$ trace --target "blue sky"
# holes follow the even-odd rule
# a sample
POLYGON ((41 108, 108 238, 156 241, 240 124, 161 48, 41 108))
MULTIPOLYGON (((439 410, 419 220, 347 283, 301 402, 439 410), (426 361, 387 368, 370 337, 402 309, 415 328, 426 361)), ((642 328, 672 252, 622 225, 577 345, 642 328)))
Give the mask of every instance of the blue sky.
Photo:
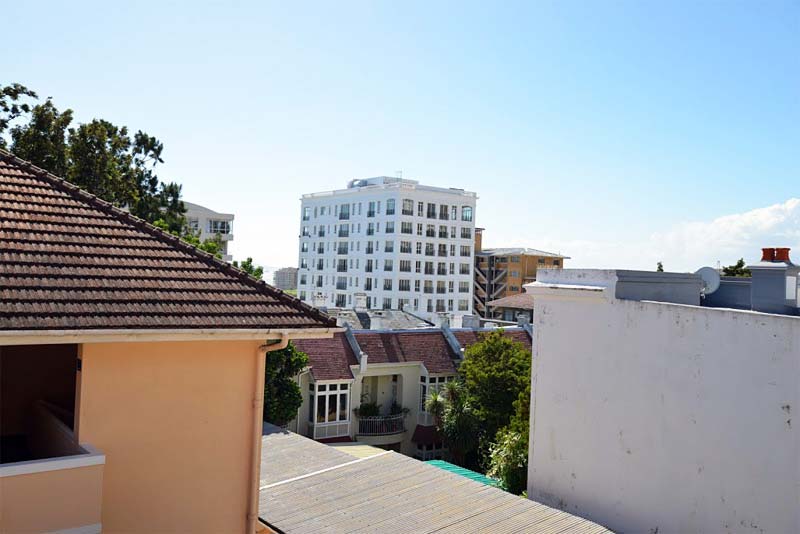
POLYGON ((559 251, 574 258, 566 266, 650 268, 661 258, 668 270, 692 270, 701 265, 755 258, 761 245, 800 245, 800 192, 800 2, 575 1, 571 2, 475 3, 471 2, 181 3, 17 3, 4 7, 4 50, 0 55, 0 83, 20 82, 74 110, 79 121, 99 117, 156 135, 166 144, 161 177, 183 182, 185 199, 236 214, 233 253, 272 266, 295 265, 300 194, 343 187, 348 179, 396 173, 431 184, 478 191, 477 225, 485 227, 489 246, 521 245, 559 251))

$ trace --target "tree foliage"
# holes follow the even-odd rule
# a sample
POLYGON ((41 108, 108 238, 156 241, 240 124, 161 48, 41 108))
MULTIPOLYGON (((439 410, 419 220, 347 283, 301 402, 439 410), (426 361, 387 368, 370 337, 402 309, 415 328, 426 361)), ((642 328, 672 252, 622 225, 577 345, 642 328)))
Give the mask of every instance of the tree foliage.
POLYGON ((302 393, 294 377, 308 365, 308 356, 290 343, 285 349, 267 353, 266 358, 266 365, 264 411, 264 420, 278 426, 284 426, 296 417, 297 411, 302 404, 302 393))
POLYGON ((664 272, 664 270, 663 263, 660 261, 657 262, 657 267, 656 271, 659 272, 664 272))
POLYGON ((263 277, 264 268, 262 266, 258 266, 254 265, 252 257, 247 257, 240 265, 237 261, 233 261, 233 266, 238 268, 255 278, 261 280, 263 277))
POLYGON ((30 121, 27 125, 14 127, 11 131, 12 144, 11 149, 16 155, 58 176, 66 176, 68 167, 68 154, 67 131, 72 121, 72 110, 68 109, 60 113, 49 98, 44 104, 34 106, 31 111, 30 121))
POLYGON ((512 493, 520 494, 526 490, 527 484, 530 407, 530 395, 531 391, 529 382, 528 387, 522 392, 514 403, 514 414, 507 426, 498 431, 490 448, 489 468, 487 474, 500 480, 503 488, 512 493))
POLYGON ((478 443, 476 437, 479 430, 479 421, 470 401, 464 384, 459 380, 455 380, 446 383, 441 391, 432 391, 426 401, 426 410, 434 416, 437 429, 441 435, 452 459, 456 464, 467 467, 473 466, 476 462, 474 454, 477 450, 478 443))
POLYGON ((744 259, 740 258, 735 264, 729 266, 723 267, 723 275, 727 276, 744 277, 751 277, 752 275, 750 269, 746 268, 744 259))
POLYGON ((6 148, 6 141, 3 135, 13 121, 22 115, 31 112, 31 105, 26 101, 29 99, 37 99, 37 94, 23 85, 16 83, 7 86, 0 86, 0 148, 6 148))
POLYGON ((492 441, 498 430, 508 424, 514 411, 514 404, 522 392, 530 386, 531 372, 531 354, 524 345, 504 335, 501 328, 485 335, 480 341, 467 348, 464 361, 459 371, 463 374, 467 394, 481 423, 483 438, 492 441))

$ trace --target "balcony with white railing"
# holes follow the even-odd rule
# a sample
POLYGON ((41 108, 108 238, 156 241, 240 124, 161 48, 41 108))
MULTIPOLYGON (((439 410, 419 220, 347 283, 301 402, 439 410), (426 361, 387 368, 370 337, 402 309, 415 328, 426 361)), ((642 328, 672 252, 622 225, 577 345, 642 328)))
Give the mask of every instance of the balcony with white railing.
POLYGON ((357 418, 357 427, 356 436, 358 440, 371 445, 385 445, 400 442, 406 430, 405 421, 406 414, 395 414, 395 415, 360 417, 357 418))

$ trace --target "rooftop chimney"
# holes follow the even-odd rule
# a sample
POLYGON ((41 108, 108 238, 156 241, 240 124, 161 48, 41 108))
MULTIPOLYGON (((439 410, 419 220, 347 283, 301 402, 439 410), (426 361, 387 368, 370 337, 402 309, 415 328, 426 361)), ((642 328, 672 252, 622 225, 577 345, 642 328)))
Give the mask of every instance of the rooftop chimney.
POLYGON ((791 263, 790 256, 789 257, 790 248, 775 248, 775 255, 774 257, 775 261, 779 261, 789 263, 791 263))
POLYGON ((775 253, 776 249, 774 248, 762 248, 762 256, 761 261, 765 261, 770 262, 775 261, 775 253))

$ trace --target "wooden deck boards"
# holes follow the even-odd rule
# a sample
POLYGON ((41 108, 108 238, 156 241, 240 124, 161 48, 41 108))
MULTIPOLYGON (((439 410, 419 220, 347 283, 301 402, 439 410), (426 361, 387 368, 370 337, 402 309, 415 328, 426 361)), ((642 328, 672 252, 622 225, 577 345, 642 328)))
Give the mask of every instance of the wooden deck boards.
POLYGON ((284 481, 288 482, 262 489, 260 497, 260 518, 286 533, 349 533, 358 534, 392 532, 417 533, 475 533, 604 534, 610 531, 590 521, 508 493, 396 453, 383 454, 354 461, 354 456, 289 432, 275 431, 274 427, 265 433, 262 451, 262 486, 284 481))

